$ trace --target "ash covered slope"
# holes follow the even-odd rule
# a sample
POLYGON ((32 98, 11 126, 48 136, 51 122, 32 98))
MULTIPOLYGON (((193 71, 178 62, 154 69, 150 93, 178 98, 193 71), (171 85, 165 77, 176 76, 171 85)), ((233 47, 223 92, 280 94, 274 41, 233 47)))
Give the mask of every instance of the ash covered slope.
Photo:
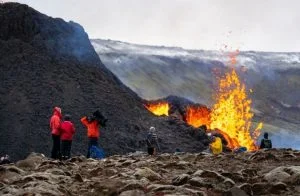
POLYGON ((54 106, 61 106, 64 114, 68 113, 72 115, 77 131, 73 144, 73 154, 86 153, 86 132, 84 127, 80 124, 79 119, 84 115, 88 115, 98 107, 109 119, 107 128, 103 129, 101 133, 101 143, 108 154, 124 153, 137 150, 140 146, 138 141, 142 139, 145 132, 149 126, 156 126, 162 141, 162 150, 170 151, 176 148, 178 143, 182 142, 181 149, 188 151, 198 151, 201 147, 199 142, 168 124, 164 120, 155 117, 143 107, 142 101, 136 94, 121 83, 101 62, 82 27, 75 23, 49 17, 40 13, 25 5, 14 3, 0 4, 0 66, 1 70, 0 77, 0 154, 8 153, 14 159, 24 158, 31 151, 43 152, 48 156, 51 146, 51 139, 49 127, 49 120, 54 106))
MULTIPOLYGON (((214 85, 214 70, 224 70, 229 61, 229 54, 220 51, 188 50, 177 47, 151 46, 134 44, 119 41, 98 39, 91 42, 99 56, 109 69, 140 96, 146 99, 155 99, 172 95, 182 96, 196 102, 208 105, 212 105, 212 93, 214 85)), ((279 53, 246 51, 247 52, 240 52, 237 58, 237 70, 246 84, 248 89, 253 89, 253 93, 248 93, 253 102, 256 121, 263 121, 265 124, 263 131, 269 131, 273 134, 279 147, 283 147, 287 146, 300 148, 300 144, 297 144, 300 118, 300 53, 279 53)))

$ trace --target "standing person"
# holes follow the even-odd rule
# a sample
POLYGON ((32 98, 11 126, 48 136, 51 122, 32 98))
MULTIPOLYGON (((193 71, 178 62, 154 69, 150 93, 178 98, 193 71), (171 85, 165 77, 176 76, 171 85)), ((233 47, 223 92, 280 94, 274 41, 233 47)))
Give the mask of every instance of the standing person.
POLYGON ((87 158, 90 158, 90 150, 91 146, 95 146, 98 147, 98 141, 100 134, 100 130, 99 132, 100 125, 104 127, 107 120, 101 113, 99 110, 97 110, 89 117, 85 116, 82 118, 81 119, 82 124, 86 126, 87 128, 88 144, 88 149, 87 158))
POLYGON ((157 134, 155 133, 156 131, 155 127, 150 127, 150 128, 147 135, 146 142, 147 140, 148 154, 151 155, 155 155, 157 150, 160 151, 160 147, 159 146, 157 134))
POLYGON ((73 124, 71 121, 71 116, 67 114, 66 114, 64 118, 64 120, 61 124, 60 131, 61 129, 61 137, 60 135, 61 143, 61 149, 62 159, 65 160, 70 158, 71 156, 71 152, 72 140, 73 136, 75 133, 75 129, 73 124))
POLYGON ((60 157, 60 128, 62 115, 61 112, 61 108, 57 107, 54 107, 53 114, 50 120, 50 127, 52 136, 53 144, 51 154, 51 158, 55 159, 59 159, 60 157))
POLYGON ((270 139, 268 139, 268 134, 266 131, 264 134, 264 138, 261 140, 260 149, 264 149, 264 148, 268 149, 272 148, 272 143, 270 139))

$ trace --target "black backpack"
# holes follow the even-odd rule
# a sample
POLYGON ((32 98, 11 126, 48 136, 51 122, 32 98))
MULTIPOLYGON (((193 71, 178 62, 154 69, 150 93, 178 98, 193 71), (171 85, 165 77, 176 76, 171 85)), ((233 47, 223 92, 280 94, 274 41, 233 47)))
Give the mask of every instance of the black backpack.
POLYGON ((263 139, 264 148, 271 148, 272 147, 271 140, 267 139, 263 139))

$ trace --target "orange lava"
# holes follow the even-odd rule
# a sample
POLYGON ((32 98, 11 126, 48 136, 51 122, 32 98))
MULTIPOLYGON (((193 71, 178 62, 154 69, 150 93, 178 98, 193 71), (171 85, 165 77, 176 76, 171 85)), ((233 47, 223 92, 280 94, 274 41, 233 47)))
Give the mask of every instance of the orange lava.
POLYGON ((210 111, 207 107, 203 106, 188 106, 186 109, 186 122, 190 125, 194 126, 195 127, 199 127, 202 125, 209 125, 210 123, 210 111))
POLYGON ((158 102, 156 103, 150 103, 145 105, 146 108, 154 114, 158 116, 166 115, 167 117, 169 114, 169 107, 170 109, 169 103, 165 102, 158 102))

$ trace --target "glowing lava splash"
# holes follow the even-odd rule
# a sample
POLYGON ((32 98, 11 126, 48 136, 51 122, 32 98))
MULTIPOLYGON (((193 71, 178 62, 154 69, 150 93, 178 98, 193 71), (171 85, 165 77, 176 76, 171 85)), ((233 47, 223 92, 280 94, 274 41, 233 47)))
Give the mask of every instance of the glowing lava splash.
MULTIPOLYGON (((256 143, 255 145, 256 140, 260 134, 260 131, 262 127, 262 123, 259 123, 258 127, 255 130, 251 136, 250 131, 253 114, 251 111, 251 100, 247 97, 245 85, 241 83, 239 78, 235 70, 232 67, 229 72, 225 74, 225 77, 219 79, 219 84, 218 89, 215 96, 216 101, 212 109, 210 116, 211 121, 210 125, 210 129, 219 129, 223 132, 229 137, 233 140, 238 141, 230 144, 227 146, 231 148, 241 147, 241 146, 245 147, 249 150, 256 150, 257 148, 256 143)), ((237 61, 231 60, 231 64, 233 64, 237 61)))
POLYGON ((156 103, 150 103, 144 106, 146 107, 146 108, 154 114, 158 116, 160 116, 164 115, 168 116, 170 105, 169 107, 169 103, 165 102, 160 102, 156 103))
POLYGON ((209 125, 210 123, 210 111, 207 107, 203 106, 188 106, 186 109, 186 122, 190 125, 194 126, 195 127, 199 127, 202 125, 209 125))

